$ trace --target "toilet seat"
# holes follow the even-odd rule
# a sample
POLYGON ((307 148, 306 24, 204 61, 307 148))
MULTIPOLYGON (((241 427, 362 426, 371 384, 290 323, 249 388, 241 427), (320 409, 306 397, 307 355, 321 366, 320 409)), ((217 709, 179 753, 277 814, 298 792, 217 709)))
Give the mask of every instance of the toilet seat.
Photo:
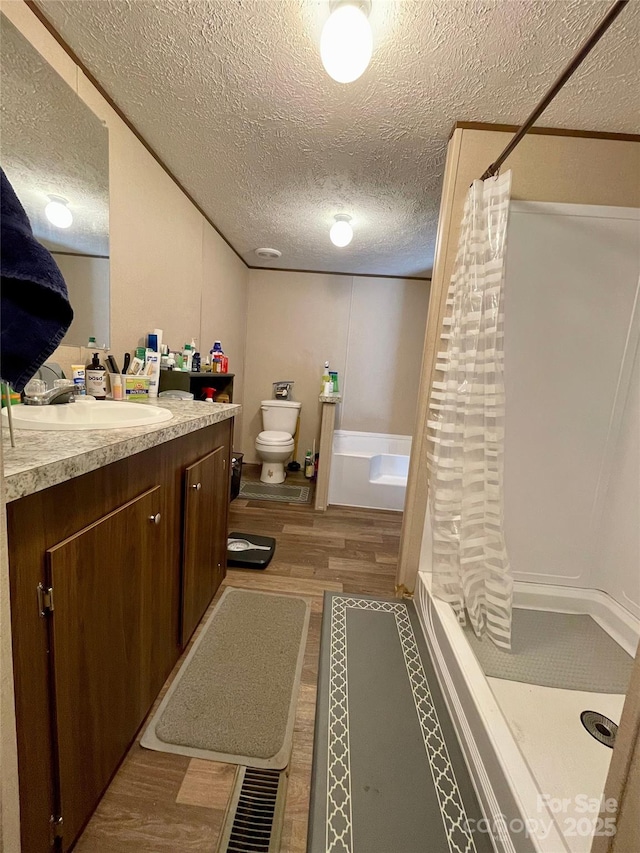
POLYGON ((257 437, 256 442, 264 445, 275 446, 287 445, 293 441, 291 434, 281 431, 262 431, 257 437))

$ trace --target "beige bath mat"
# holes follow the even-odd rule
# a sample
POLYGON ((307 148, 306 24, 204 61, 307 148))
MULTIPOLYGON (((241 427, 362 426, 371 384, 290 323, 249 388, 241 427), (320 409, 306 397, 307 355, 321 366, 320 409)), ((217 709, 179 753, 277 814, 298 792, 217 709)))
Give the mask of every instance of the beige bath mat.
POLYGON ((290 759, 297 697, 302 668, 310 614, 309 600, 298 597, 228 588, 212 613, 144 733, 141 744, 149 749, 254 767, 283 769, 290 759))

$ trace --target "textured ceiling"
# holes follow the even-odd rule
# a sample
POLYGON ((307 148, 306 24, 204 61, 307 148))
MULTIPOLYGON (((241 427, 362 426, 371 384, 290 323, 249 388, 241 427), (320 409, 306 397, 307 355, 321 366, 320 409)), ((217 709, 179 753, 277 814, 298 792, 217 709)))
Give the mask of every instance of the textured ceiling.
MULTIPOLYGON (((446 140, 454 120, 520 124, 611 3, 597 0, 488 0, 373 0, 370 18, 374 36, 373 63, 359 80, 346 86, 333 82, 322 69, 318 47, 322 25, 329 13, 328 0, 106 0, 39 0, 38 5, 147 141, 250 265, 394 275, 426 275, 432 266, 446 140), (334 214, 342 212, 352 215, 355 235, 349 248, 334 249, 327 236, 334 214), (282 250, 279 262, 260 262, 252 251, 262 245, 282 250)), ((638 132, 640 3, 631 3, 540 121, 543 125, 618 132, 638 132)))
POLYGON ((0 158, 4 169, 30 220, 35 236, 50 249, 108 256, 108 132, 101 122, 76 94, 4 16, 0 16, 0 72, 2 79, 0 158), (67 199, 74 223, 67 229, 55 228, 43 213, 51 193, 67 199))

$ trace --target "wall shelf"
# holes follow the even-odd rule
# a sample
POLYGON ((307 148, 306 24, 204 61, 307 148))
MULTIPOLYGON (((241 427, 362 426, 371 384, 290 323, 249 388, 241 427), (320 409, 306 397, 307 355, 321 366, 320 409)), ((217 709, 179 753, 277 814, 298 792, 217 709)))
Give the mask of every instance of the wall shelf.
POLYGON ((233 402, 233 382, 235 374, 231 373, 189 372, 177 370, 170 370, 162 369, 160 375, 159 392, 167 390, 179 390, 188 391, 194 394, 194 400, 203 400, 203 389, 209 387, 216 388, 216 401, 219 394, 224 393, 229 396, 229 403, 233 402))

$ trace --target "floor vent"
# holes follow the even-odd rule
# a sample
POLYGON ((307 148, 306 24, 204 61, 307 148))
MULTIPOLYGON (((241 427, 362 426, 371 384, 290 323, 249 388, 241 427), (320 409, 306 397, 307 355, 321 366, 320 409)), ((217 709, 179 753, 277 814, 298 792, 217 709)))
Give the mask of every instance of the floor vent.
POLYGON ((279 853, 287 783, 287 771, 238 767, 235 783, 223 825, 216 853, 279 853))

